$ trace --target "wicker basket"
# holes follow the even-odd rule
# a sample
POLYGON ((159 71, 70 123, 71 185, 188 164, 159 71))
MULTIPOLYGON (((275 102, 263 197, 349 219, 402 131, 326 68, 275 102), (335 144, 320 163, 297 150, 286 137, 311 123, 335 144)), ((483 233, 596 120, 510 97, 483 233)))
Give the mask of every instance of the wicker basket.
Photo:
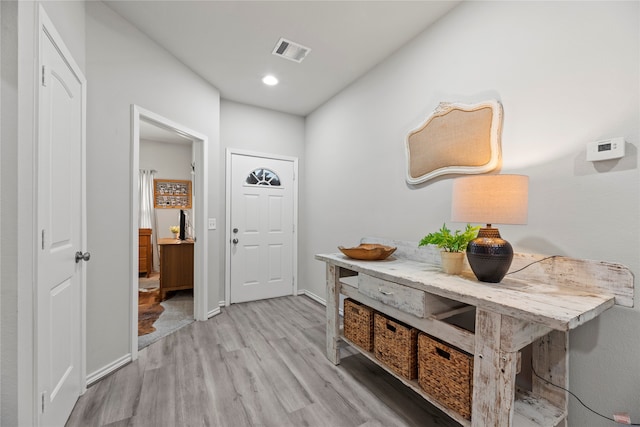
POLYGON ((374 314, 374 353, 376 358, 385 364, 394 372, 408 379, 415 379, 417 375, 417 340, 418 330, 377 313, 374 314))
POLYGON ((463 417, 469 420, 471 419, 471 412, 473 381, 473 357, 433 339, 426 334, 420 333, 418 340, 418 383, 428 394, 444 406, 458 413, 463 417))
POLYGON ((366 305, 363 305, 354 300, 348 298, 344 300, 344 336, 352 342, 367 351, 372 351, 374 342, 373 335, 373 320, 374 310, 366 305))

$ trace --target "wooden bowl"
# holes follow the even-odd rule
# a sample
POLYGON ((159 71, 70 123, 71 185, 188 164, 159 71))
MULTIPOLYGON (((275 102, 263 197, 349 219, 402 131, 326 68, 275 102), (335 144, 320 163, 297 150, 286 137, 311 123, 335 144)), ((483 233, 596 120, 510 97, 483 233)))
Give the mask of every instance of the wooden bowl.
POLYGON ((349 258, 361 260, 381 260, 385 259, 393 253, 398 248, 377 244, 370 244, 366 243, 352 248, 345 248, 339 245, 338 249, 349 258))

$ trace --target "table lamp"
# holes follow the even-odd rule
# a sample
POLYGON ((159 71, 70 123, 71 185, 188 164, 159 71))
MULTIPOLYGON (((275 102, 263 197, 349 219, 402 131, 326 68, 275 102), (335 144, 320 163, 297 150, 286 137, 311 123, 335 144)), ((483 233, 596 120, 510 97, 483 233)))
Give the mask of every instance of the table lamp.
POLYGON ((492 227, 492 224, 526 224, 528 211, 528 177, 521 175, 481 175, 469 177, 459 178, 453 181, 452 212, 452 222, 483 223, 488 225, 480 229, 477 238, 470 242, 467 247, 467 256, 470 266, 478 280, 485 282, 496 283, 501 281, 510 267, 513 257, 513 250, 510 243, 502 239, 497 228, 492 227))

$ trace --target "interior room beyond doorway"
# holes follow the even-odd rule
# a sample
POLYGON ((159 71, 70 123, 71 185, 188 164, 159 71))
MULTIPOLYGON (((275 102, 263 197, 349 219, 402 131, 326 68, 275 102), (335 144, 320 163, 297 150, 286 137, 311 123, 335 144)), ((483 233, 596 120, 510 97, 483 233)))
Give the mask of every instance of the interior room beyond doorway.
POLYGON ((139 225, 138 294, 138 350, 143 348, 163 337, 194 321, 193 279, 194 275, 192 209, 193 205, 192 190, 193 178, 192 155, 192 141, 174 132, 169 131, 142 120, 140 128, 139 163, 140 202, 139 225))

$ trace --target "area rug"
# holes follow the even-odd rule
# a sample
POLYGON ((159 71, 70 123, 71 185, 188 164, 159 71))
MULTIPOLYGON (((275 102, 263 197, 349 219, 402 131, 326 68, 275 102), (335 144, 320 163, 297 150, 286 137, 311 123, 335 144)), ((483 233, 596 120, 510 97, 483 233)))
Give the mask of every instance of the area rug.
POLYGON ((159 272, 152 272, 147 278, 145 275, 139 276, 138 281, 138 289, 150 289, 159 287, 159 272))
POLYGON ((156 329, 154 332, 138 337, 138 349, 140 350, 183 327, 194 322, 193 307, 193 290, 184 290, 182 291, 169 292, 165 300, 160 303, 164 309, 157 321, 152 325, 156 329))
POLYGON ((156 331, 156 329, 153 325, 158 319, 164 310, 164 308, 160 303, 160 293, 158 288, 154 289, 145 289, 143 290, 139 289, 138 312, 138 336, 146 335, 156 331))

